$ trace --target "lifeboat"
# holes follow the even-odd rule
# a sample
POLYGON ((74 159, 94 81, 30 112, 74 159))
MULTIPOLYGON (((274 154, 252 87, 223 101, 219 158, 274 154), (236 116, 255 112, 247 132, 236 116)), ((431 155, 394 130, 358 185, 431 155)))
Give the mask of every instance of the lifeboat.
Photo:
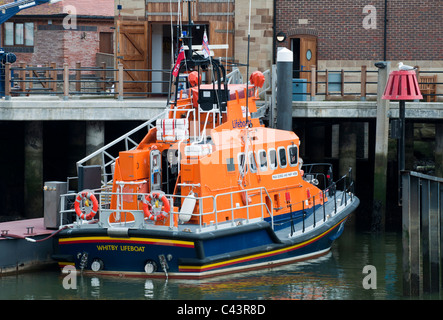
MULTIPOLYGON (((252 73, 250 84, 228 84, 224 64, 188 49, 182 62, 178 61, 171 74, 177 69, 181 76, 171 76, 171 93, 163 113, 139 128, 150 129, 132 150, 124 149, 102 167, 103 188, 99 190, 88 190, 87 196, 95 198, 93 214, 72 215, 73 209, 62 205, 61 215, 75 217, 57 234, 58 248, 55 257, 61 266, 70 265, 84 272, 145 277, 202 278, 287 264, 320 256, 328 253, 334 240, 339 237, 349 216, 359 205, 350 173, 333 182, 331 165, 305 165, 300 157, 300 139, 295 133, 265 126, 257 115, 257 93, 266 78, 261 72, 252 73), (214 83, 202 83, 201 71, 212 69, 214 83)), ((116 147, 115 141, 90 156, 102 155, 103 159, 116 147)), ((85 201, 78 197, 75 212, 85 212, 85 201)), ((68 204, 69 195, 63 195, 62 204, 68 204)), ((128 141, 129 133, 118 141, 128 141)))

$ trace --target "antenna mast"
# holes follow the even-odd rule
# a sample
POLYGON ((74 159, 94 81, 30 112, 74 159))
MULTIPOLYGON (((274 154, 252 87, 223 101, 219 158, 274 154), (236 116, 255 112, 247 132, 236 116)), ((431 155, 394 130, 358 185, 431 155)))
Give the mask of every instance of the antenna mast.
POLYGON ((249 66, 250 46, 250 38, 251 18, 251 6, 252 8, 251 0, 249 0, 249 13, 248 30, 248 34, 247 53, 247 61, 246 86, 246 128, 249 127, 248 121, 249 107, 249 102, 248 104, 249 98, 249 80, 248 82, 249 76, 249 66))

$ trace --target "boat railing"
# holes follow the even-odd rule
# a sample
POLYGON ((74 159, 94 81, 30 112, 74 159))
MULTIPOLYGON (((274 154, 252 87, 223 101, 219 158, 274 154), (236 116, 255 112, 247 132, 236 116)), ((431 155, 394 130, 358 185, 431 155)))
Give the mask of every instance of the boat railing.
MULTIPOLYGON (((191 232, 203 232, 266 220, 271 222, 272 230, 281 229, 281 225, 291 223, 291 235, 309 231, 321 225, 352 203, 354 199, 354 184, 352 180, 352 170, 316 194, 312 194, 302 201, 293 202, 287 201, 286 205, 292 212, 292 208, 301 207, 302 213, 302 226, 295 233, 292 219, 276 223, 274 219, 274 208, 272 198, 265 187, 237 190, 209 196, 195 197, 196 205, 190 212, 183 212, 180 206, 171 206, 169 223, 162 225, 156 224, 147 218, 143 212, 141 200, 149 194, 139 193, 123 192, 124 188, 119 188, 117 193, 106 190, 91 190, 99 201, 98 219, 87 221, 82 220, 75 214, 74 205, 76 194, 70 193, 61 196, 61 203, 60 220, 62 225, 71 224, 77 227, 84 228, 99 226, 105 228, 125 227, 145 229, 151 228, 162 229, 179 229, 178 225, 181 215, 187 216, 188 222, 191 218, 193 222, 185 223, 180 225, 180 230, 187 230, 191 232), (238 203, 238 193, 243 193, 244 202, 238 203), (116 201, 115 208, 111 208, 111 200, 115 195, 116 201), (257 215, 257 207, 262 213, 257 215), (222 217, 229 217, 226 222, 222 217), (211 215, 210 220, 204 217, 211 215), (198 206, 197 212, 193 209, 198 206), (255 210, 252 216, 251 210, 255 210), (237 200, 233 199, 237 196, 237 200)), ((181 203, 190 195, 171 195, 167 194, 166 197, 171 204, 181 203)))
POLYGON ((118 144, 117 150, 122 151, 126 151, 134 149, 138 146, 138 143, 134 141, 131 137, 136 134, 143 130, 146 130, 146 133, 155 126, 156 120, 161 118, 165 116, 167 111, 163 111, 163 112, 133 129, 125 134, 92 153, 80 160, 76 163, 77 169, 77 173, 80 166, 86 165, 88 161, 97 158, 100 164, 101 168, 101 173, 102 179, 101 183, 104 188, 113 178, 109 179, 108 176, 112 177, 113 173, 112 165, 113 166, 118 155, 114 155, 110 150, 115 148, 118 144))
MULTIPOLYGON (((272 199, 269 194, 265 187, 258 187, 256 188, 246 189, 234 191, 218 194, 215 197, 215 212, 220 214, 226 212, 231 212, 231 223, 235 223, 236 217, 235 212, 242 210, 246 210, 246 222, 250 222, 250 210, 255 207, 260 207, 261 213, 261 219, 264 220, 266 215, 270 217, 271 221, 271 225, 274 230, 273 204, 272 199), (230 207, 225 209, 218 209, 217 204, 217 200, 223 197, 229 197, 229 201, 230 207), (244 193, 244 197, 246 200, 244 205, 234 205, 234 194, 244 193), (252 201, 252 198, 258 196, 260 197, 259 202, 252 201), (266 202, 266 199, 269 199, 270 208, 266 202), (249 203, 249 198, 251 198, 251 203, 249 203)), ((221 199, 218 203, 222 202, 221 199)))
MULTIPOLYGON (((215 196, 211 196, 195 197, 196 203, 198 207, 198 212, 182 212, 179 207, 171 206, 169 224, 165 225, 155 224, 145 216, 140 200, 147 196, 147 193, 116 192, 112 192, 100 190, 90 190, 98 200, 98 219, 93 219, 89 221, 83 220, 76 215, 74 207, 75 198, 77 195, 72 193, 61 195, 61 204, 60 219, 62 226, 71 224, 75 227, 84 228, 100 226, 104 228, 127 227, 144 229, 153 227, 159 229, 171 229, 178 228, 178 223, 181 214, 190 217, 196 217, 197 223, 182 224, 182 228, 193 227, 195 232, 202 232, 225 227, 230 225, 245 224, 252 221, 263 220, 269 216, 273 228, 274 223, 271 198, 264 187, 222 193, 215 196), (259 197, 259 201, 246 202, 244 205, 234 204, 233 196, 243 191, 246 195, 246 199, 259 197), (223 197, 230 197, 230 208, 221 208, 220 204, 223 197), (261 214, 259 217, 251 218, 250 211, 257 207, 261 208, 261 214), (220 215, 225 215, 226 212, 230 212, 231 219, 226 222, 219 222, 220 215), (136 208, 125 208, 125 200, 131 199, 130 203, 136 203, 136 208), (112 209, 110 200, 114 195, 116 198, 116 207, 112 209), (213 215, 209 224, 204 222, 204 216, 213 215), (269 207, 264 198, 266 196, 270 200, 269 207), (246 209, 246 218, 244 218, 244 212, 246 209)), ((170 204, 174 204, 177 198, 180 202, 190 196, 174 195, 165 194, 170 204)))
MULTIPOLYGON (((272 73, 270 69, 268 69, 263 72, 265 79, 264 85, 260 88, 258 88, 258 92, 257 96, 266 101, 267 100, 266 95, 271 89, 272 83, 272 73)), ((240 70, 236 66, 231 72, 226 75, 227 83, 230 84, 242 84, 244 83, 242 74, 241 74, 240 70)), ((249 80, 248 79, 248 84, 250 84, 249 80)))
MULTIPOLYGON (((292 203, 288 202, 286 203, 287 207, 302 207, 302 227, 300 231, 302 233, 313 229, 323 224, 330 218, 340 212, 349 205, 353 203, 354 197, 354 183, 352 179, 352 169, 350 168, 348 172, 335 182, 332 182, 323 189, 320 189, 319 193, 309 195, 305 200, 292 203), (328 209, 328 215, 326 207, 331 205, 333 209, 328 209), (339 193, 336 191, 343 191, 339 193)), ((281 223, 284 224, 292 223, 291 220, 281 223)), ((294 234, 293 227, 291 229, 291 236, 294 234)))
MULTIPOLYGON (((240 68, 234 67, 232 71, 226 75, 227 83, 230 84, 240 84, 244 83, 243 81, 243 77, 239 69, 240 68)), ((214 82, 217 84, 217 81, 214 82)), ((222 79, 223 81, 223 78, 222 79)))

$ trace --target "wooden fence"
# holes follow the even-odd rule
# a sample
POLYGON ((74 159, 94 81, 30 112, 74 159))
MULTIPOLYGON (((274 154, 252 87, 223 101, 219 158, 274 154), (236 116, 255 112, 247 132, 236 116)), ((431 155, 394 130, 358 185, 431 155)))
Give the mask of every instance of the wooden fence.
MULTIPOLYGON (((163 79, 169 79, 170 70, 136 69, 123 69, 123 65, 119 64, 116 70, 105 63, 101 62, 98 67, 84 67, 78 62, 75 67, 70 69, 66 63, 61 68, 54 63, 49 63, 43 66, 27 66, 22 63, 12 65, 8 63, 5 64, 5 83, 11 83, 11 86, 5 85, 5 95, 7 100, 12 95, 24 95, 41 94, 62 95, 66 100, 71 95, 106 95, 121 99, 125 97, 148 97, 154 94, 167 95, 167 92, 152 92, 152 83, 168 83, 164 80, 151 81, 153 80, 139 81, 132 80, 135 73, 148 73, 147 77, 140 78, 152 79, 152 74, 160 72, 165 75, 163 79), (141 82, 146 83, 148 89, 143 92, 124 92, 124 87, 141 82), (14 76, 11 80, 11 70, 14 76)), ((310 73, 310 81, 306 80, 306 89, 302 92, 293 92, 293 96, 301 95, 306 100, 317 100, 316 96, 324 96, 324 100, 334 99, 334 95, 340 99, 355 99, 366 100, 368 96, 376 96, 377 86, 377 69, 368 70, 367 66, 361 66, 360 70, 318 70, 314 67, 309 70, 298 70, 301 77, 307 78, 306 73, 310 73)), ((425 96, 425 101, 437 101, 437 96, 443 96, 443 94, 438 94, 436 89, 442 82, 437 82, 439 74, 443 71, 421 71, 419 79, 419 84, 425 96), (432 76, 423 75, 431 72, 432 76)))

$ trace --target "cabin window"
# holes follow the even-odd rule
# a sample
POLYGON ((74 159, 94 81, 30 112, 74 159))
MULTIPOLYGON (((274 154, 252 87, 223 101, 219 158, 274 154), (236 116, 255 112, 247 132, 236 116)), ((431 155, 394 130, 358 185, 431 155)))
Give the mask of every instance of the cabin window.
POLYGON ((239 171, 242 176, 244 176, 247 171, 247 166, 245 166, 245 154, 243 153, 239 153, 238 156, 238 161, 239 171))
POLYGON ((271 170, 273 170, 277 168, 277 154, 275 149, 270 149, 268 150, 269 158, 269 165, 271 170))
POLYGON ((298 157, 297 146, 293 145, 289 146, 288 147, 289 162, 290 166, 296 166, 298 163, 298 157))
POLYGON ((257 170, 256 160, 255 157, 255 153, 251 151, 250 153, 249 151, 249 164, 251 173, 255 173, 257 170))
POLYGON ((232 172, 235 171, 234 159, 232 158, 227 158, 226 160, 227 166, 227 170, 228 172, 232 172))
POLYGON ((267 169, 267 158, 266 151, 264 150, 259 150, 258 153, 259 166, 261 171, 266 171, 267 169))
POLYGON ((287 165, 286 151, 284 147, 279 147, 278 150, 279 164, 281 168, 285 168, 287 165))

